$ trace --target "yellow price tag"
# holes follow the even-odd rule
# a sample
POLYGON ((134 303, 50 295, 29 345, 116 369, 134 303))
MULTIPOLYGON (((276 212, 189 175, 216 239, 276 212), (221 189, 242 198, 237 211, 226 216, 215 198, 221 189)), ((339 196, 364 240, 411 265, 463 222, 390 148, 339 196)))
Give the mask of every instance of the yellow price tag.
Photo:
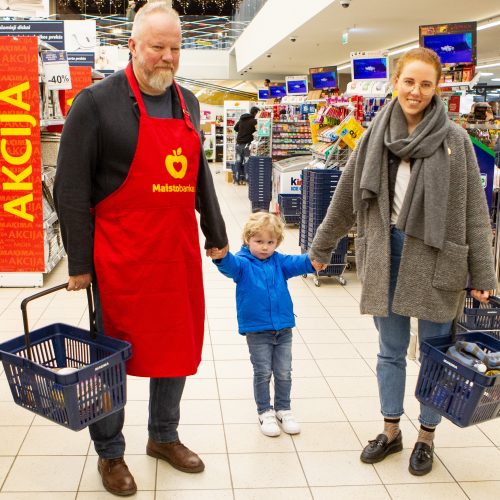
POLYGON ((351 117, 337 132, 339 136, 351 149, 355 148, 356 144, 365 130, 359 122, 355 118, 351 117))

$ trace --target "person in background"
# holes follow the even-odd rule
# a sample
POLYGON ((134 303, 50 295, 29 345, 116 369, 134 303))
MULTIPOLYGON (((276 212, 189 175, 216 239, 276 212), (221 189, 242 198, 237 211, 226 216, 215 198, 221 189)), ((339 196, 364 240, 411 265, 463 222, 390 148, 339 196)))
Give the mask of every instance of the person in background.
MULTIPOLYGON (((93 280, 98 328, 107 335, 132 342, 132 358, 127 363, 127 374, 150 378, 147 454, 167 462, 180 471, 194 473, 204 471, 201 458, 181 443, 177 432, 180 416, 180 403, 187 376, 196 374, 201 358, 205 315, 201 259, 195 208, 200 214, 200 225, 206 239, 205 249, 220 249, 220 256, 227 252, 227 236, 209 168, 201 148, 199 129, 200 105, 191 92, 177 85, 174 77, 180 63, 181 28, 178 13, 162 2, 148 2, 136 15, 129 46, 133 58, 127 67, 79 93, 70 109, 61 138, 54 194, 64 245, 68 255, 69 291, 85 289, 93 280)), ((133 495, 138 488, 124 460, 125 440, 122 434, 125 411, 121 410, 89 426, 90 434, 98 455, 98 468, 105 490, 120 496, 133 495)))
POLYGON ((234 129, 237 133, 236 142, 236 160, 233 175, 233 183, 238 184, 245 184, 247 178, 247 174, 245 170, 246 163, 250 154, 249 146, 253 139, 253 135, 256 130, 257 123, 256 116, 259 111, 259 108, 254 106, 250 109, 250 113, 246 113, 242 114, 238 122, 235 124, 234 129))
POLYGON ((130 28, 131 27, 135 17, 136 12, 135 7, 136 9, 136 4, 134 0, 130 0, 127 6, 126 13, 126 18, 129 23, 130 28))
POLYGON ((295 325, 292 301, 287 286, 287 280, 292 277, 313 272, 315 263, 310 261, 309 255, 285 255, 275 251, 284 238, 284 224, 276 215, 263 212, 258 212, 251 215, 244 227, 242 238, 244 244, 236 255, 229 252, 224 256, 222 251, 212 250, 210 255, 221 273, 236 282, 236 299, 239 333, 246 336, 254 374, 254 394, 261 431, 264 435, 273 437, 280 435, 280 426, 287 434, 299 434, 300 427, 291 410, 290 394, 291 390, 292 336, 292 329, 295 325), (272 375, 274 379, 274 406, 271 402, 269 386, 272 375))
MULTIPOLYGON (((403 414, 406 374, 406 354, 410 337, 410 317, 417 317, 420 343, 433 336, 449 335, 453 320, 462 309, 468 282, 473 297, 484 303, 497 285, 491 244, 492 234, 486 200, 474 151, 466 131, 448 119, 442 102, 436 92, 441 73, 441 63, 436 53, 423 47, 407 51, 399 60, 393 77, 398 96, 378 113, 348 161, 323 222, 318 229, 310 250, 310 257, 326 265, 337 242, 357 222, 355 246, 357 272, 362 283, 360 307, 362 313, 373 315, 379 338, 377 374, 381 411, 384 421, 383 431, 364 448, 360 458, 364 463, 376 463, 403 449, 400 418, 403 414)), ((409 463, 409 473, 420 476, 432 470, 435 430, 442 417, 431 408, 421 405, 419 419, 421 425, 409 463)))
POLYGON ((492 111, 493 115, 493 119, 500 119, 500 110, 499 112, 500 102, 498 101, 489 101, 488 103, 492 111))

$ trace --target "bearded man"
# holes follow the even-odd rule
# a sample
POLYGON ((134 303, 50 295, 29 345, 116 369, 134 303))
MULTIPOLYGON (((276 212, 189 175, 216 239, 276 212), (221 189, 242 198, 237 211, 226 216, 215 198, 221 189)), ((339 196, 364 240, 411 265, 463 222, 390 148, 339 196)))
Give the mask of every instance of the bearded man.
MULTIPOLYGON (((127 363, 127 374, 150 379, 147 455, 166 461, 182 472, 202 472, 205 466, 200 458, 181 443, 177 432, 180 416, 180 403, 187 376, 195 374, 201 360, 204 323, 204 299, 200 248, 195 209, 200 213, 200 225, 206 239, 205 249, 227 249, 227 236, 209 168, 201 147, 199 131, 199 104, 192 92, 177 85, 174 78, 179 65, 181 42, 181 28, 178 14, 163 2, 149 2, 136 15, 129 44, 131 60, 127 68, 80 92, 73 103, 62 133, 54 192, 63 240, 68 257, 69 291, 84 289, 93 281, 97 327, 104 334, 132 342, 132 358, 127 363)), ((105 490, 120 496, 133 495, 138 488, 124 460, 125 442, 123 434, 124 414, 123 409, 89 426, 89 431, 98 455, 98 468, 105 490)))

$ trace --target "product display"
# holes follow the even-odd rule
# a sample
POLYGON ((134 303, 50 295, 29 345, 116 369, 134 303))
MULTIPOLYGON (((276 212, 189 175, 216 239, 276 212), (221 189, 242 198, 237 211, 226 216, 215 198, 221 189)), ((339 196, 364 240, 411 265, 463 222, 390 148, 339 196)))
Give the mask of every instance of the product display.
MULTIPOLYGON (((10 183, 4 183, 3 199, 4 209, 0 221, 0 286, 42 286, 44 275, 52 270, 65 254, 62 243, 59 225, 52 196, 60 134, 47 132, 47 127, 64 123, 59 101, 58 91, 49 90, 43 80, 40 51, 47 50, 47 45, 32 37, 20 38, 2 37, 0 52, 4 60, 8 62, 8 56, 13 50, 18 54, 28 53, 33 64, 22 67, 1 67, 0 78, 5 93, 14 93, 23 104, 19 108, 11 98, 1 100, 1 115, 15 115, 16 121, 9 121, 11 127, 1 130, 8 152, 14 145, 24 152, 19 158, 28 158, 29 165, 25 165, 18 159, 11 159, 11 166, 6 162, 4 173, 8 170, 8 177, 20 184, 13 189, 9 189, 10 183), (30 94, 20 90, 21 86, 35 83, 30 94), (31 114, 23 115, 27 109, 31 109, 31 114), (27 127, 28 122, 33 128, 27 127)), ((11 156, 3 155, 5 159, 11 156)))

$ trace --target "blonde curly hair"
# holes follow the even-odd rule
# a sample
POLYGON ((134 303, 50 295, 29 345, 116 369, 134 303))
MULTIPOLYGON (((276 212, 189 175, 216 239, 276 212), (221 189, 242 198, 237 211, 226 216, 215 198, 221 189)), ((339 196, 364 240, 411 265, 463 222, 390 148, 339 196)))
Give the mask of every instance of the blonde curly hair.
POLYGON ((251 214, 244 227, 242 237, 243 244, 248 245, 250 238, 260 231, 268 231, 276 237, 277 241, 277 247, 284 240, 284 224, 280 218, 273 214, 265 212, 257 212, 252 214, 251 214))

